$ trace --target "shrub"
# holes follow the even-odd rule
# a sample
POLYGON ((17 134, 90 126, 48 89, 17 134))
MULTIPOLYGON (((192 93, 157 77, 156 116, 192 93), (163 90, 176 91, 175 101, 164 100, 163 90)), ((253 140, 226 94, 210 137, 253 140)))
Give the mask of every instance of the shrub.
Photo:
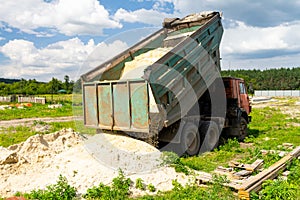
POLYGON ((149 183, 147 187, 150 192, 155 192, 156 190, 155 186, 154 185, 150 183, 150 185, 149 183))
POLYGON ((279 179, 275 179, 277 180, 267 180, 263 183, 262 188, 262 189, 258 194, 257 196, 253 195, 254 199, 258 197, 260 198, 258 199, 271 200, 282 200, 280 199, 289 200, 293 200, 297 198, 297 193, 298 187, 295 185, 285 180, 279 179))
POLYGON ((137 178, 139 179, 136 179, 135 187, 136 189, 145 190, 145 184, 144 184, 142 179, 141 178, 137 178))
MULTIPOLYGON (((46 200, 50 199, 55 200, 69 200, 73 199, 76 195, 76 189, 68 184, 66 177, 64 177, 61 175, 60 174, 59 179, 56 184, 51 185, 47 186, 47 189, 45 190, 40 190, 42 189, 32 191, 28 194, 24 194, 24 197, 27 199, 33 199, 46 200)), ((17 194, 21 195, 20 193, 17 194)))
POLYGON ((88 189, 86 194, 83 197, 87 199, 110 199, 119 200, 128 199, 130 194, 129 188, 132 182, 129 178, 125 178, 125 177, 122 171, 120 169, 119 174, 115 179, 114 177, 113 181, 112 186, 107 186, 102 183, 99 184, 99 186, 88 189))
POLYGON ((162 165, 166 165, 169 166, 174 167, 175 171, 177 172, 181 172, 185 174, 185 175, 189 175, 191 173, 189 168, 182 163, 181 159, 176 153, 172 152, 163 152, 162 157, 161 155, 162 161, 162 165))

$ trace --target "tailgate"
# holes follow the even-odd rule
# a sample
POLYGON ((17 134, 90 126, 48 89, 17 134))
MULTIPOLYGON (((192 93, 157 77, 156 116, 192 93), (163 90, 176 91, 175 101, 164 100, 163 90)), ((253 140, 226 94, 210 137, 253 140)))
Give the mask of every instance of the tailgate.
POLYGON ((117 130, 137 132, 149 132, 149 114, 148 91, 148 83, 144 80, 127 80, 123 81, 109 81, 85 83, 83 85, 84 122, 86 126, 95 127, 108 130, 117 130))

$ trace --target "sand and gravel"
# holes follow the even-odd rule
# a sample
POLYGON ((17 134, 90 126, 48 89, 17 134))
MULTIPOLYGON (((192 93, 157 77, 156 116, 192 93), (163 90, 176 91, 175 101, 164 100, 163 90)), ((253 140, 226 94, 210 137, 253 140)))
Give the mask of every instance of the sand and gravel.
MULTIPOLYGON (((113 178, 117 176, 120 168, 125 175, 134 181, 140 177, 146 185, 150 183, 160 190, 168 190, 172 189, 172 180, 177 179, 181 184, 186 184, 189 179, 182 174, 175 172, 173 168, 162 166, 160 158, 161 153, 155 148, 141 141, 124 136, 104 134, 97 134, 93 136, 84 137, 70 129, 64 129, 54 133, 42 135, 35 135, 29 138, 25 142, 5 148, 0 146, 0 196, 5 197, 11 196, 17 192, 27 192, 38 189, 45 189, 47 185, 56 183, 60 174, 65 176, 70 184, 76 188, 79 194, 84 194, 87 189, 97 185, 101 182, 105 184, 110 184, 113 178)), ((133 189, 133 195, 139 195, 141 191, 133 189)))

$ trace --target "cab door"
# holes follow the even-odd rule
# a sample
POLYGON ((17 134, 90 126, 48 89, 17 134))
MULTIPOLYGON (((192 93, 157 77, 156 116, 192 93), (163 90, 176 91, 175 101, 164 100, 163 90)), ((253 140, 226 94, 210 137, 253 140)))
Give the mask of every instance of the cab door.
POLYGON ((247 91, 243 80, 238 80, 239 96, 240 103, 240 107, 244 109, 248 115, 250 114, 251 110, 250 102, 249 97, 247 93, 247 91))

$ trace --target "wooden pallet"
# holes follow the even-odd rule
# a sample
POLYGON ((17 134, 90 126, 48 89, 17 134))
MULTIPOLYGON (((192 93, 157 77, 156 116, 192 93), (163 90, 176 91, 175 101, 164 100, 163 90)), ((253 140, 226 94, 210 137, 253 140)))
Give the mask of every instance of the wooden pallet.
POLYGON ((268 179, 273 179, 278 176, 279 172, 285 169, 286 169, 287 164, 291 162, 293 158, 296 158, 300 156, 300 145, 293 150, 293 151, 289 153, 277 162, 272 165, 268 168, 256 175, 251 177, 241 185, 234 189, 238 190, 239 198, 247 200, 250 199, 250 192, 255 192, 260 190, 264 181, 268 179))
MULTIPOLYGON (((239 199, 250 200, 250 192, 256 192, 260 190, 264 181, 269 179, 273 179, 278 176, 279 172, 285 169, 288 164, 295 158, 300 157, 300 145, 291 152, 272 165, 268 168, 253 176, 250 176, 252 172, 257 171, 262 164, 263 164, 263 160, 259 159, 254 162, 255 163, 249 164, 244 164, 236 162, 230 162, 229 165, 231 168, 218 167, 214 172, 222 175, 226 175, 229 179, 231 183, 226 183, 223 185, 234 189, 238 194, 239 199), (243 169, 238 172, 234 172, 233 168, 238 168, 243 169)), ((208 173, 200 174, 196 178, 199 184, 203 184, 208 182, 212 182, 212 175, 208 173)))

